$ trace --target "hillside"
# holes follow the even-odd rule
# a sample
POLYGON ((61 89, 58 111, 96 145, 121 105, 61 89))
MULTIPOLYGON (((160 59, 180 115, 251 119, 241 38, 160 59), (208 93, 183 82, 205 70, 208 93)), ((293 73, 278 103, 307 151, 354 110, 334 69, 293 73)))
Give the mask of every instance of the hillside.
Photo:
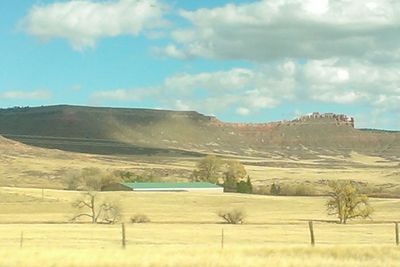
POLYGON ((49 106, 47 107, 0 109, 0 134, 8 138, 41 147, 56 148, 64 150, 100 154, 130 154, 147 155, 169 153, 196 156, 194 152, 231 154, 261 156, 271 153, 278 153, 300 157, 311 157, 316 154, 333 154, 348 155, 352 150, 361 153, 388 157, 400 155, 400 133, 396 132, 358 130, 354 128, 354 120, 343 115, 327 114, 320 115, 316 113, 310 116, 288 121, 254 124, 246 124, 224 123, 213 117, 203 115, 193 111, 188 112, 142 109, 108 108, 73 106, 49 106))
MULTIPOLYGON (((199 159, 199 155, 191 156, 191 153, 182 150, 154 149, 155 153, 130 155, 102 155, 79 153, 36 147, 20 143, 16 141, 0 137, 0 186, 50 188, 67 189, 69 179, 86 168, 97 169, 105 173, 112 173, 116 171, 130 172, 142 176, 151 176, 163 181, 188 181, 196 163, 199 159)), ((399 159, 393 158, 391 159, 352 152, 345 156, 341 155, 313 154, 303 154, 303 158, 299 158, 293 155, 286 155, 277 151, 265 157, 257 157, 226 155, 222 158, 234 157, 242 162, 251 178, 255 189, 261 193, 268 193, 271 184, 277 182, 282 185, 293 186, 305 184, 313 188, 312 194, 323 194, 326 189, 327 181, 333 179, 352 179, 367 187, 369 193, 376 196, 399 196, 400 184, 399 159)), ((144 149, 149 153, 149 149, 144 149)))
POLYGON ((152 175, 165 181, 186 179, 189 177, 194 164, 193 161, 199 157, 189 157, 189 161, 184 158, 184 154, 168 153, 164 151, 150 156, 139 155, 133 156, 107 156, 92 154, 78 153, 53 149, 42 148, 28 145, 12 140, 0 136, 0 186, 25 187, 48 188, 57 188, 61 189, 67 187, 68 179, 85 168, 99 169, 105 173, 111 173, 114 171, 129 171, 139 175, 143 174, 148 175, 152 175), (176 156, 179 161, 177 162, 172 161, 176 156))

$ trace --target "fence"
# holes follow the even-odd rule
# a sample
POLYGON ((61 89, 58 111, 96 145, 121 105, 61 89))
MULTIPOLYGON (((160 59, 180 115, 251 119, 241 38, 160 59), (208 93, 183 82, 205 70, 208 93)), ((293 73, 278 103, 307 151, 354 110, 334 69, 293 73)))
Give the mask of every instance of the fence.
POLYGON ((298 244, 307 244, 313 246, 329 244, 390 244, 399 245, 399 226, 398 222, 371 224, 357 224, 341 225, 316 221, 309 221, 304 223, 282 224, 249 224, 239 225, 217 224, 165 224, 159 223, 104 225, 80 224, 6 224, 0 225, 0 246, 14 247, 18 244, 20 248, 29 247, 91 247, 95 246, 104 247, 131 247, 143 245, 211 245, 223 249, 230 246, 239 245, 298 244), (19 232, 15 229, 21 228, 19 232))

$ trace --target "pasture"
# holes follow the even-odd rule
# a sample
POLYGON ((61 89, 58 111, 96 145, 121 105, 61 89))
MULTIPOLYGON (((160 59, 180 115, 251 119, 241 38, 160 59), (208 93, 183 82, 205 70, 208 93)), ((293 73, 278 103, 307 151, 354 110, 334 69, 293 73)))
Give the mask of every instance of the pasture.
POLYGON ((163 193, 100 192, 98 197, 120 202, 123 213, 123 220, 126 226, 127 247, 124 251, 121 247, 121 225, 93 225, 85 222, 73 223, 69 221, 75 212, 71 205, 72 201, 80 196, 81 192, 2 187, 0 191, 0 258, 3 259, 0 266, 40 266, 44 262, 50 266, 263 266, 267 263, 271 266, 352 266, 389 266, 394 266, 400 259, 400 252, 395 245, 393 221, 400 220, 400 199, 372 199, 371 203, 375 210, 372 220, 354 221, 347 225, 339 225, 333 222, 335 218, 325 215, 325 197, 280 197, 233 194, 163 193), (216 214, 219 210, 233 207, 239 208, 247 212, 246 223, 242 225, 225 225, 216 214), (130 217, 136 214, 145 214, 152 220, 148 223, 140 224, 130 224, 130 217), (316 238, 316 247, 312 248, 309 244, 310 237, 307 222, 313 219, 316 238), (221 248, 222 229, 224 229, 224 249, 221 248), (21 245, 21 232, 23 236, 21 245))
MULTIPOLYGON (((8 141, 7 143, 0 142, 0 186, 30 187, 63 189, 67 187, 67 180, 74 172, 78 172, 85 168, 96 168, 108 173, 116 171, 124 171, 139 174, 149 174, 164 181, 188 181, 192 172, 200 158, 196 157, 180 157, 156 155, 150 156, 108 156, 84 154, 45 149, 27 146, 20 143, 8 141)), ((220 155, 224 159, 234 158, 242 162, 251 178, 254 186, 259 190, 269 192, 269 186, 274 182, 287 185, 307 184, 313 187, 313 194, 318 195, 326 193, 326 184, 328 180, 343 179, 351 179, 369 187, 370 193, 376 196, 400 196, 400 183, 399 158, 393 158, 389 159, 375 156, 364 155, 353 152, 346 156, 338 156, 316 155, 312 158, 301 158, 273 153, 260 157, 251 157, 220 155)))

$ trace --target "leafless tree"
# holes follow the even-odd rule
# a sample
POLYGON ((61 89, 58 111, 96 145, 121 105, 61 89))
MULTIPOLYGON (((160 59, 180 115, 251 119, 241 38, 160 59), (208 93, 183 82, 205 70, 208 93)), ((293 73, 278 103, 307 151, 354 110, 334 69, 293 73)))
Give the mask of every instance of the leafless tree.
POLYGON ((121 215, 120 207, 117 204, 105 201, 98 203, 98 196, 96 192, 88 191, 82 195, 82 197, 73 202, 72 206, 78 209, 81 212, 72 218, 72 221, 75 221, 80 218, 85 217, 89 218, 93 224, 101 222, 102 223, 115 223, 120 219, 121 215))
POLYGON ((230 210, 222 210, 217 212, 217 215, 225 221, 225 223, 232 224, 243 224, 245 219, 246 215, 244 211, 240 209, 234 209, 230 210))

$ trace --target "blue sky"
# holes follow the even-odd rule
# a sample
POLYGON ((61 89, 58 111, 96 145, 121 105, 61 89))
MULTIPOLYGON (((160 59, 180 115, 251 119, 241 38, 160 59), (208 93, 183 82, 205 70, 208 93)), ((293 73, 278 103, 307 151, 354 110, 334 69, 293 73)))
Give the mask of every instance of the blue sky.
POLYGON ((64 104, 123 107, 138 107, 183 110, 195 110, 205 114, 212 114, 225 121, 261 122, 293 118, 313 111, 343 113, 355 117, 357 127, 400 130, 400 4, 388 0, 352 1, 339 0, 219 1, 101 0, 52 1, 46 0, 1 1, 0 34, 0 107, 64 104))

